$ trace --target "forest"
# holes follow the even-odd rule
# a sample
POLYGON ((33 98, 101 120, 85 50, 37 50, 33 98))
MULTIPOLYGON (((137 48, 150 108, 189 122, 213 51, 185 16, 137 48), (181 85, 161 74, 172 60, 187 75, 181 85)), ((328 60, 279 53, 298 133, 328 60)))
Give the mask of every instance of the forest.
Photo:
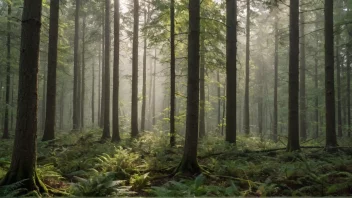
POLYGON ((32 196, 37 197, 118 197, 219 197, 352 196, 351 77, 352 49, 352 0, 93 0, 0 0, 0 197, 32 196))

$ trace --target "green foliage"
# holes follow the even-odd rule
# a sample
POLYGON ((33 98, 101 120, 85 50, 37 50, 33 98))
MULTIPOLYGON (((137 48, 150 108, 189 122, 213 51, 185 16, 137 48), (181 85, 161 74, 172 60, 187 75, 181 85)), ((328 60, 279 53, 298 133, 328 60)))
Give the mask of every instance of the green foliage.
POLYGON ((0 197, 14 197, 18 195, 18 194, 22 194, 26 192, 28 190, 24 188, 22 188, 23 184, 26 180, 23 180, 9 185, 1 186, 0 187, 0 197))

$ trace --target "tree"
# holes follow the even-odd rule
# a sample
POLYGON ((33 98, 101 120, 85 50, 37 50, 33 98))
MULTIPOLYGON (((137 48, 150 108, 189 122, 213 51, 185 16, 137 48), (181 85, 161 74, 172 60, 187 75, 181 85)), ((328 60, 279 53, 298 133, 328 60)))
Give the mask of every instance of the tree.
POLYGON ((56 121, 56 76, 57 60, 58 38, 58 33, 59 11, 59 0, 50 0, 50 17, 49 36, 48 59, 48 70, 47 93, 46 116, 44 133, 42 141, 46 141, 55 139, 55 133, 54 133, 56 121))
MULTIPOLYGON (((146 117, 145 119, 146 111, 146 75, 147 49, 147 37, 145 33, 143 43, 143 76, 142 99, 142 103, 141 122, 141 130, 142 132, 145 131, 145 123, 146 117)), ((144 26, 146 27, 148 23, 147 14, 147 8, 145 8, 144 13, 144 26)))
POLYGON ((227 77, 226 78, 227 83, 226 84, 226 141, 230 143, 236 143, 236 79, 237 73, 236 69, 237 45, 236 47, 237 39, 237 0, 227 0, 226 3, 226 73, 227 77))
POLYGON ((325 99, 326 117, 325 115, 326 121, 326 149, 329 150, 333 147, 337 146, 336 132, 335 115, 335 100, 334 77, 334 44, 333 11, 333 0, 325 0, 324 10, 325 18, 324 22, 325 26, 325 85, 325 99))
POLYGON ((290 34, 289 38, 290 42, 289 51, 289 117, 288 124, 289 122, 288 131, 288 138, 287 151, 292 152, 290 151, 295 151, 300 149, 299 140, 299 124, 298 105, 299 83, 299 66, 298 68, 299 62, 299 0, 290 0, 290 34))
POLYGON ((79 30, 79 20, 80 4, 80 0, 76 0, 75 22, 75 27, 74 46, 74 76, 73 95, 73 131, 76 131, 80 129, 79 125, 80 123, 79 119, 80 117, 80 105, 79 96, 80 94, 78 85, 79 79, 79 74, 80 70, 78 62, 78 58, 79 30))
POLYGON ((176 133, 175 128, 175 94, 176 90, 175 85, 176 87, 175 78, 176 78, 175 71, 175 2, 176 1, 172 0, 170 2, 170 144, 172 147, 175 146, 176 140, 176 136, 175 138, 176 133))
POLYGON ((201 51, 203 52, 200 56, 200 75, 199 79, 200 89, 200 102, 199 121, 199 137, 201 138, 205 136, 205 46, 204 42, 205 38, 204 36, 201 36, 200 47, 201 45, 201 51))
POLYGON ((274 104, 273 123, 273 141, 276 142, 277 142, 278 126, 278 84, 278 61, 279 39, 278 20, 278 16, 276 12, 275 15, 275 26, 274 24, 275 37, 274 64, 274 104))
POLYGON ((29 191, 33 190, 43 192, 47 190, 44 185, 40 180, 36 172, 36 155, 37 157, 36 144, 37 118, 37 93, 38 89, 37 85, 38 75, 38 65, 41 21, 42 0, 32 0, 30 1, 24 1, 23 11, 21 23, 22 23, 21 38, 19 73, 19 77, 17 121, 11 164, 9 170, 3 179, 0 184, 1 186, 11 184, 22 181, 23 185, 20 188, 25 188, 29 191))
POLYGON ((250 131, 249 111, 249 71, 250 51, 250 0, 247 0, 247 6, 246 27, 246 69, 245 74, 246 72, 245 83, 245 89, 244 108, 244 126, 243 124, 245 134, 249 135, 250 131))
POLYGON ((3 139, 8 139, 9 137, 9 116, 10 96, 10 85, 11 77, 10 79, 11 71, 11 20, 10 22, 11 14, 11 0, 9 0, 8 3, 7 23, 7 32, 8 30, 7 37, 7 60, 6 79, 6 99, 5 111, 4 124, 3 139))
POLYGON ((85 42, 86 24, 86 14, 84 10, 82 13, 83 14, 82 33, 82 49, 81 54, 82 52, 81 58, 82 62, 81 81, 81 108, 80 106, 81 114, 80 112, 81 117, 80 119, 81 123, 80 125, 82 129, 83 127, 84 129, 84 119, 85 111, 84 113, 85 99, 85 71, 86 67, 85 62, 85 50, 86 52, 85 45, 86 45, 85 42))
MULTIPOLYGON (((305 50, 306 46, 305 35, 305 14, 303 11, 300 15, 300 25, 301 23, 300 30, 300 59, 300 67, 299 94, 299 106, 300 110, 299 125, 300 136, 302 140, 306 140, 307 136, 306 125, 306 90, 305 86, 306 76, 306 55, 305 50)), ((302 3, 304 1, 301 1, 301 5, 302 3)))
POLYGON ((336 70, 337 94, 337 133, 338 137, 342 137, 342 124, 341 99, 341 70, 340 51, 339 46, 340 48, 340 26, 339 26, 335 29, 337 29, 336 42, 336 70))
POLYGON ((133 36, 132 63, 132 97, 131 102, 132 100, 131 113, 131 136, 133 137, 137 137, 139 132, 138 131, 138 41, 139 21, 139 0, 133 0, 134 4, 134 9, 133 13, 134 15, 133 32, 133 36))
POLYGON ((188 63, 187 98, 187 103, 186 126, 186 133, 183 156, 181 162, 176 170, 181 172, 188 173, 192 174, 202 172, 197 161, 198 132, 198 124, 199 102, 199 46, 200 24, 200 0, 189 0, 189 23, 188 46, 188 63))
POLYGON ((111 137, 110 134, 110 0, 105 0, 105 58, 104 74, 105 76, 104 84, 105 90, 104 95, 105 93, 104 102, 104 125, 102 137, 101 140, 107 139, 111 137))
POLYGON ((113 108, 113 119, 112 123, 113 127, 112 136, 112 142, 116 142, 120 141, 119 124, 119 58, 120 42, 119 38, 120 28, 120 15, 119 10, 120 4, 119 0, 115 0, 114 3, 114 52, 113 73, 113 104, 112 102, 113 108))

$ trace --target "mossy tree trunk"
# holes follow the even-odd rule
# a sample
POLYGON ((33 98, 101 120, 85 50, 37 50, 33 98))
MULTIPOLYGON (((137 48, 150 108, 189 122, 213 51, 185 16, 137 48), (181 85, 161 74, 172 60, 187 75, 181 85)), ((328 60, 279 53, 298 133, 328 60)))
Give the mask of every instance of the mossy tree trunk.
POLYGON ((38 89, 37 85, 38 75, 38 69, 40 34, 41 20, 42 0, 32 0, 30 1, 24 1, 22 19, 21 42, 20 56, 19 73, 19 77, 17 121, 12 157, 10 168, 0 185, 4 185, 11 184, 16 182, 23 181, 23 188, 27 188, 28 192, 33 190, 42 192, 47 190, 36 174, 36 162, 37 152, 36 148, 37 114, 37 95, 38 89))

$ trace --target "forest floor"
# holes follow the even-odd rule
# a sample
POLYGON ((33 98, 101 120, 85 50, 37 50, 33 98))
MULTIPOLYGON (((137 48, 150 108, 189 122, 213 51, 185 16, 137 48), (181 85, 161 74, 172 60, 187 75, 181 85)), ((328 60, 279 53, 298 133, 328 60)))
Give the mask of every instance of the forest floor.
MULTIPOLYGON (((345 138, 339 140, 339 145, 346 147, 334 153, 328 153, 318 146, 324 145, 324 139, 319 139, 306 141, 302 146, 312 146, 296 153, 288 153, 283 149, 276 149, 285 147, 285 138, 275 144, 270 141, 262 141, 257 137, 239 137, 237 147, 224 143, 223 137, 213 134, 200 141, 198 156, 199 163, 203 170, 203 174, 196 176, 187 176, 180 174, 171 176, 173 171, 180 161, 182 156, 184 138, 179 135, 176 148, 169 148, 167 134, 159 132, 146 132, 137 140, 128 139, 128 134, 123 135, 123 140, 117 144, 107 142, 103 143, 99 141, 101 133, 98 129, 85 132, 73 134, 61 132, 55 141, 38 143, 38 168, 37 172, 47 186, 60 190, 74 196, 216 196, 352 196, 352 140, 345 138)), ((1 140, 0 151, 0 179, 4 176, 10 165, 13 140, 1 140)), ((0 196, 12 195, 21 191, 20 184, 0 188, 0 196)))

